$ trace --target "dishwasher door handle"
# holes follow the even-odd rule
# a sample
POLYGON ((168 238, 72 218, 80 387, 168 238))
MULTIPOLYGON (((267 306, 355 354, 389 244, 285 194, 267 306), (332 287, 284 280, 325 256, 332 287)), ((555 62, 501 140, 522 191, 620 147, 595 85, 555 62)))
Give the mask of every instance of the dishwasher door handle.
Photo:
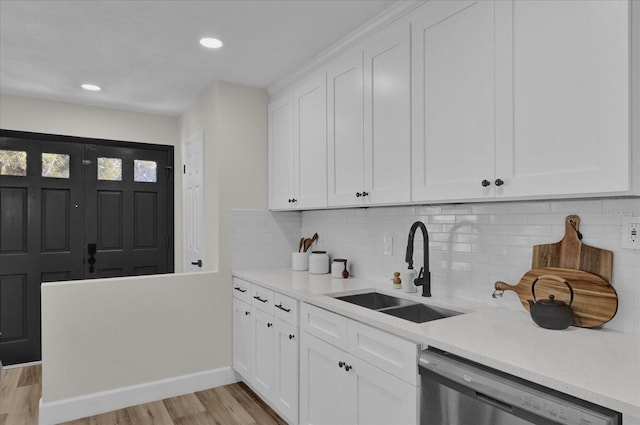
POLYGON ((476 398, 483 402, 491 405, 507 412, 512 412, 513 408, 512 405, 509 404, 496 399, 485 394, 475 391, 476 398))

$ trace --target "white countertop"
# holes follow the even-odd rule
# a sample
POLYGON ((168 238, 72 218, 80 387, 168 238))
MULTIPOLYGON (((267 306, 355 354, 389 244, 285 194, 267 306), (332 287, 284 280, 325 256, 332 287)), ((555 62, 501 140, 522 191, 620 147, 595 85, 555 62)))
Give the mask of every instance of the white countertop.
POLYGON ((597 330, 572 327, 562 331, 549 330, 538 327, 531 319, 527 311, 514 311, 458 299, 438 297, 425 298, 393 289, 391 284, 385 285, 355 278, 345 279, 333 279, 328 275, 316 275, 288 269, 234 270, 233 275, 253 283, 259 284, 308 303, 324 308, 427 346, 432 346, 548 387, 635 417, 640 419, 640 336, 604 329, 597 330), (367 289, 434 305, 453 309, 467 313, 462 315, 420 324, 401 319, 332 298, 326 294, 363 292, 367 289))

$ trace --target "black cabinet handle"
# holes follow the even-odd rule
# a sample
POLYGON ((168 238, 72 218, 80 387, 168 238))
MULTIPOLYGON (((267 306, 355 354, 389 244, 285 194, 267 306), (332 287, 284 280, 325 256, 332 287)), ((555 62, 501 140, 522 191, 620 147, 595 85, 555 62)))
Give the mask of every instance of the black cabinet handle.
POLYGON ((345 363, 341 361, 340 360, 338 364, 341 369, 345 364, 345 363))
POLYGON ((363 195, 359 192, 358 192, 354 195, 359 198, 360 197, 363 195))
POLYGON ((368 196, 368 192, 364 191, 362 192, 358 192, 356 193, 356 197, 364 197, 368 196))
POLYGON ((289 339, 291 340, 295 338, 295 335, 291 334, 289 334, 289 339))
POLYGON ((363 190, 362 195, 364 197, 365 197, 369 195, 368 192, 364 192, 363 190))
POLYGON ((344 368, 347 373, 351 368, 352 370, 352 366, 345 364, 344 368))
POLYGON ((502 186, 504 183, 504 181, 500 179, 496 179, 494 183, 495 183, 496 186, 502 186))
POLYGON ((249 311, 245 311, 245 316, 249 316, 250 314, 250 312, 249 311))
POLYGON ((281 310, 287 312, 288 314, 291 310, 292 309, 288 309, 282 306, 282 304, 278 304, 280 305, 275 305, 275 307, 281 309, 281 310))
POLYGON ((247 289, 245 289, 238 287, 234 287, 234 289, 242 293, 248 292, 247 291, 247 289))
POLYGON ((289 199, 288 200, 289 203, 293 203, 297 202, 297 199, 293 198, 289 199))
POLYGON ((199 259, 195 262, 191 262, 191 265, 197 265, 198 267, 202 267, 203 265, 202 261, 203 260, 199 259))
POLYGON ((263 303, 269 302, 268 301, 268 300, 260 298, 259 296, 254 296, 253 298, 263 303))
POLYGON ((491 184, 489 180, 484 179, 483 181, 482 179, 481 185, 484 187, 486 187, 490 185, 491 184))
POLYGON ((267 327, 269 328, 273 326, 273 323, 267 323, 267 327))

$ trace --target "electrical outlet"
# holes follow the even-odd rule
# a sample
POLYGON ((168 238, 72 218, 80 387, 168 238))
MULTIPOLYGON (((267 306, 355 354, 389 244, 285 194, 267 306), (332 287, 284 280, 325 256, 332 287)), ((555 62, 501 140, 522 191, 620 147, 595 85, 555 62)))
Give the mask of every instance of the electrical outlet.
POLYGON ((640 249, 640 218, 636 217, 630 217, 622 219, 622 226, 621 247, 624 249, 640 249))

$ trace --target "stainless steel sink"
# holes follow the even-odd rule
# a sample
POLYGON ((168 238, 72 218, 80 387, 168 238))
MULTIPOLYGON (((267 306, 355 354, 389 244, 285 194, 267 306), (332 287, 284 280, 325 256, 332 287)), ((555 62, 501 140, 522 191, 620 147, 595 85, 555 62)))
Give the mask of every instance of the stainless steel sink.
POLYGON ((401 298, 387 295, 376 292, 369 292, 360 294, 344 296, 337 296, 336 299, 351 303, 356 305, 417 323, 421 323, 462 314, 459 312, 438 307, 430 306, 401 298))
POLYGON ((381 312, 387 314, 407 320, 417 323, 422 323, 449 317, 462 314, 463 313, 442 308, 415 303, 417 304, 406 306, 381 310, 381 312))
POLYGON ((337 299, 361 306, 369 309, 378 310, 385 309, 390 307, 407 306, 412 305, 416 303, 404 299, 375 292, 369 292, 360 294, 336 297, 337 299))

